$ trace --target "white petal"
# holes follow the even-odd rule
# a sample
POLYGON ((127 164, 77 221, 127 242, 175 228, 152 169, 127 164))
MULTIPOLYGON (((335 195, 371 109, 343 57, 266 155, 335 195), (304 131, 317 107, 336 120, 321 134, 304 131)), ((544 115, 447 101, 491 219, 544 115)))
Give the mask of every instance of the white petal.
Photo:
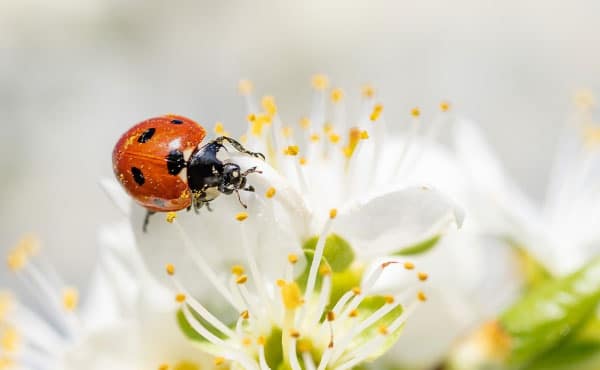
POLYGON ((453 201, 436 190, 426 187, 411 187, 380 195, 340 211, 339 215, 334 223, 334 230, 344 237, 348 239, 359 253, 375 257, 387 254, 444 233, 450 225, 460 226, 465 218, 462 209, 453 201))
POLYGON ((132 202, 131 198, 117 181, 113 179, 104 178, 100 180, 100 185, 106 194, 113 203, 125 216, 129 216, 131 212, 131 206, 132 202))

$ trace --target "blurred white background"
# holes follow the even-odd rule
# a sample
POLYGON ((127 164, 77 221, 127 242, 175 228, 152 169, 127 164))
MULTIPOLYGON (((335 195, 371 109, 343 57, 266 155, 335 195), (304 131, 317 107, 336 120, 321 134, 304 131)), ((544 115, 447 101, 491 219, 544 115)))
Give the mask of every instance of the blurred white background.
MULTIPOLYGON (((363 82, 373 82, 386 106, 387 122, 406 117, 411 106, 422 106, 426 117, 442 99, 450 99, 456 111, 479 122, 511 175, 534 197, 541 201, 560 126, 568 115, 572 94, 579 86, 600 90, 600 1, 513 0, 507 1, 348 1, 159 1, 5 0, 0 3, 0 109, 2 113, 0 143, 0 251, 5 252, 25 231, 39 233, 53 261, 70 281, 82 282, 94 260, 97 227, 120 216, 98 187, 98 178, 111 176, 111 151, 116 140, 129 126, 153 115, 174 112, 189 116, 211 128, 218 119, 238 136, 246 125, 243 101, 236 95, 239 78, 252 78, 259 92, 275 94, 285 118, 295 121, 310 104, 309 78, 314 72, 328 73, 333 83, 355 93, 363 82)), ((3 285, 8 280, 3 266, 0 273, 3 285)))

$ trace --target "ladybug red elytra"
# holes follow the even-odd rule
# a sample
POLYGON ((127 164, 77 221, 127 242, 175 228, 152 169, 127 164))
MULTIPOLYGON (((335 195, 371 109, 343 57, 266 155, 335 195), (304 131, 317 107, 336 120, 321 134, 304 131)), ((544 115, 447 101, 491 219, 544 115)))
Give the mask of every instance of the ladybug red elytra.
POLYGON ((242 171, 237 164, 216 158, 226 142, 238 151, 264 160, 264 155, 246 150, 240 143, 229 137, 221 136, 201 146, 207 131, 200 125, 188 118, 176 115, 166 115, 141 121, 123 134, 116 144, 112 153, 113 169, 118 180, 130 196, 138 203, 148 210, 144 223, 144 232, 151 214, 158 212, 178 211, 185 208, 189 209, 193 207, 196 212, 204 205, 210 210, 209 202, 215 199, 220 193, 227 194, 236 193, 241 204, 246 207, 239 197, 239 190, 254 191, 253 186, 246 186, 246 176, 257 171, 255 167, 242 171))

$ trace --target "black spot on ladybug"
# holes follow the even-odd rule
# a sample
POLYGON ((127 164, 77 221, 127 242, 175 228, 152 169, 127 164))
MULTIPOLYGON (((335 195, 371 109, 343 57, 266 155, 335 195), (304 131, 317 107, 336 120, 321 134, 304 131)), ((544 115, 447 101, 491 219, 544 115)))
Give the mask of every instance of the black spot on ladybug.
POLYGON ((140 135, 137 140, 140 143, 145 143, 152 138, 156 130, 155 128, 149 128, 140 135))
POLYGON ((171 150, 166 157, 168 173, 172 175, 178 175, 181 170, 187 165, 182 152, 178 150, 171 150))
POLYGON ((133 176, 134 180, 137 184, 141 186, 142 185, 145 183, 145 179, 143 174, 141 170, 139 168, 135 167, 131 167, 131 172, 133 176))
POLYGON ((170 123, 178 125, 183 124, 183 121, 176 119, 174 119, 170 121, 170 123))

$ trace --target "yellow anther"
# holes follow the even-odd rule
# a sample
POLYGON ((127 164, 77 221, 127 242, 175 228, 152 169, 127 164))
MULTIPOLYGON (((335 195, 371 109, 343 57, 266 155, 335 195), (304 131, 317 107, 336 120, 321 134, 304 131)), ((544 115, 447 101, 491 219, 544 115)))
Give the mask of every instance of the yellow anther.
POLYGON ((169 370, 169 365, 167 364, 161 364, 160 366, 159 364, 158 370, 169 370))
POLYGON ((361 130, 360 136, 361 140, 365 140, 369 138, 369 136, 368 131, 364 130, 362 132, 361 130))
POLYGON ((297 254, 290 253, 288 256, 288 261, 292 264, 294 264, 298 262, 299 258, 297 254))
POLYGON ((354 287, 353 286, 352 291, 355 295, 360 295, 362 291, 360 287, 354 287))
POLYGON ((336 208, 332 208, 331 210, 330 208, 329 215, 330 219, 335 219, 336 217, 338 212, 336 208))
POLYGON ((236 283, 242 285, 240 284, 244 284, 246 283, 248 279, 247 275, 243 275, 239 276, 236 280, 236 283))
POLYGON ((176 302, 181 303, 185 302, 186 298, 186 295, 182 293, 177 293, 175 297, 176 302))
POLYGON ((13 299, 11 294, 7 292, 1 292, 0 290, 0 323, 5 320, 8 315, 11 311, 13 307, 13 299))
POLYGON ((214 364, 215 366, 219 366, 225 363, 225 358, 220 356, 214 358, 214 364))
POLYGON ((274 187, 269 187, 265 193, 265 196, 268 198, 272 198, 274 197, 276 193, 276 189, 274 187))
POLYGON ((390 265, 398 263, 395 261, 386 261, 381 264, 381 268, 384 269, 388 267, 390 265))
POLYGON ((308 162, 308 161, 305 157, 301 157, 300 159, 299 157, 299 164, 303 166, 307 164, 308 162))
POLYGON ((597 145, 600 144, 600 127, 595 127, 591 125, 589 127, 585 127, 584 129, 583 136, 585 142, 588 147, 592 148, 597 145))
POLYGON ((295 156, 298 155, 299 151, 299 147, 296 145, 290 145, 284 149, 283 154, 291 156, 295 156))
POLYGON ((265 336, 262 336, 262 335, 257 338, 257 344, 262 345, 260 346, 264 346, 266 344, 266 340, 265 336))
POLYGON ((216 122, 214 129, 214 131, 217 135, 226 136, 230 136, 228 132, 226 130, 225 132, 224 126, 222 122, 216 122))
POLYGON ((387 304, 391 304, 394 303, 395 299, 392 295, 385 295, 384 298, 387 304))
POLYGON ((300 336, 300 332, 298 330, 294 329, 290 329, 289 334, 291 337, 295 338, 299 338, 300 336))
POLYGON ((332 311, 328 311, 327 314, 327 321, 329 321, 330 322, 335 320, 335 313, 332 311))
POLYGON ((331 268, 326 263, 319 268, 319 272, 321 276, 323 276, 330 275, 332 272, 331 268))
POLYGON ((0 370, 8 370, 12 369, 16 367, 15 361, 10 358, 11 357, 5 356, 1 356, 0 359, 0 370))
POLYGON ((328 135, 329 141, 333 144, 337 144, 340 140, 341 139, 340 135, 337 134, 332 132, 328 135))
POLYGON ((249 216, 247 212, 240 212, 236 214, 235 218, 236 220, 242 222, 240 221, 245 221, 249 216))
POLYGON ((383 335, 387 335, 388 333, 388 329, 386 325, 382 325, 378 327, 378 332, 383 335))
POLYGON ((315 143, 319 141, 320 139, 320 135, 316 133, 312 133, 310 136, 310 141, 315 143))
POLYGON ((286 284, 286 281, 282 279, 277 279, 276 281, 276 285, 281 288, 282 287, 286 284))
POLYGON ((333 103, 337 103, 341 101, 344 97, 344 91, 340 88, 336 88, 331 91, 331 99, 333 103))
POLYGON ((243 310, 245 311, 241 312, 240 317, 246 320, 249 319, 250 315, 249 316, 249 311, 247 310, 243 310))
POLYGON ((5 329, 0 338, 0 347, 4 352, 11 353, 16 351, 19 347, 20 337, 18 331, 13 327, 9 327, 5 329))
POLYGON ((309 118, 305 117, 304 117, 300 119, 299 124, 303 129, 308 129, 311 125, 311 121, 309 118))
POLYGON ((359 128, 355 127, 354 127, 350 129, 349 134, 349 141, 348 145, 345 149, 344 147, 344 152, 347 157, 351 157, 358 144, 359 141, 361 140, 362 132, 359 128))
POLYGON ((299 352, 309 352, 312 350, 313 346, 313 345, 310 339, 304 338, 302 339, 300 339, 297 343, 297 347, 299 352))
POLYGON ((249 337, 245 337, 242 339, 242 343, 244 346, 248 346, 252 345, 252 339, 249 337))
POLYGON ((414 263, 410 262, 405 262, 404 264, 404 268, 408 270, 410 270, 414 269, 415 266, 414 263))
POLYGON ((293 136, 293 128, 289 126, 286 126, 282 128, 282 134, 284 138, 289 138, 293 136))
POLYGON ((70 311, 74 311, 77 307, 79 299, 79 295, 78 290, 72 287, 67 287, 63 289, 62 296, 63 307, 67 310, 70 311))
POLYGON ((285 308, 292 310, 297 308, 301 306, 304 302, 299 286, 295 282, 285 282, 281 287, 280 285, 281 290, 282 300, 285 308))
POLYGON ((423 302, 427 300, 427 297, 423 291, 419 291, 417 294, 417 298, 421 301, 423 302))
POLYGON ((376 104, 374 107, 372 112, 370 116, 370 120, 374 122, 378 120, 381 115, 381 114, 383 111, 383 105, 381 104, 376 104))
POLYGON ((317 90, 324 90, 328 88, 329 86, 329 82, 328 77, 322 74, 317 74, 312 77, 312 87, 317 90))
POLYGON ((272 96, 264 96, 261 100, 261 104, 263 108, 263 109, 267 114, 268 115, 272 117, 277 113, 277 108, 274 97, 272 96))
POLYGON ((349 317, 353 318, 357 317, 359 313, 357 309, 354 309, 349 312, 349 317))
POLYGON ((256 114, 252 113, 251 113, 247 115, 247 120, 251 123, 255 122, 257 118, 256 114))
POLYGON ((174 212, 167 212, 166 217, 166 221, 169 223, 173 223, 177 216, 178 215, 174 212))
POLYGON ((251 81, 247 80, 240 80, 238 84, 238 90, 241 95, 248 95, 252 93, 253 89, 253 85, 251 81))
POLYGON ((442 101, 439 106, 439 107, 442 112, 446 112, 450 110, 451 106, 449 102, 445 101, 442 101))
POLYGON ((416 118, 420 116, 420 112, 421 113, 419 108, 417 107, 416 107, 411 110, 411 115, 416 118))
POLYGON ((247 143, 248 139, 246 134, 244 134, 240 136, 240 143, 245 144, 247 143))
POLYGON ((252 135, 256 137, 260 137, 262 135, 263 129, 265 124, 267 124, 271 123, 270 119, 267 119, 266 116, 260 115, 259 116, 255 116, 255 120, 250 123, 251 124, 250 131, 252 135))
POLYGON ((418 275, 419 280, 422 281, 426 281, 428 278, 428 274, 424 272, 419 272, 418 275))
POLYGON ((8 253, 7 258, 7 264, 9 268, 13 271, 18 271, 22 269, 26 265, 28 258, 27 254, 24 250, 19 248, 15 248, 8 253))
POLYGON ((39 251, 40 247, 40 242, 38 238, 34 235, 24 235, 15 248, 21 249, 28 256, 32 256, 36 255, 39 251))
POLYGON ((175 274, 175 269, 174 265, 169 263, 170 264, 167 264, 165 269, 167 273, 167 274, 171 276, 175 274))
POLYGON ((233 275, 240 276, 243 274, 244 274, 244 267, 240 265, 234 265, 233 267, 232 265, 231 271, 233 275))
POLYGON ((362 96, 369 99, 374 97, 375 95, 375 90, 370 84, 366 84, 362 86, 361 91, 362 96))
POLYGON ((334 127, 332 123, 328 122, 326 122, 323 127, 323 131, 325 134, 329 134, 333 132, 334 127))

